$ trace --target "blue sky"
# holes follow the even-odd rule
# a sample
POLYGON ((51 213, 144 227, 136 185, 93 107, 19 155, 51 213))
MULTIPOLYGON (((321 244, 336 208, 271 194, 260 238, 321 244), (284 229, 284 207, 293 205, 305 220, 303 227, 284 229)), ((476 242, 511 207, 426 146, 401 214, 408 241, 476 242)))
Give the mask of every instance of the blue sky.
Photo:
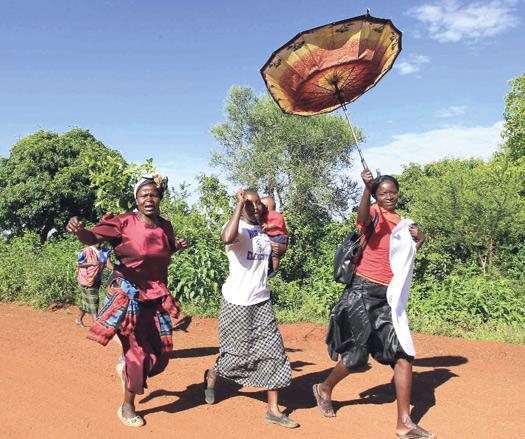
MULTIPOLYGON (((352 118, 365 132, 367 140, 363 147, 369 165, 385 172, 400 172, 402 164, 413 162, 423 163, 449 156, 466 157, 488 157, 499 145, 505 94, 509 91, 507 81, 525 72, 525 0, 367 1, 270 0, 264 1, 110 1, 92 0, 20 1, 0 0, 0 155, 7 156, 11 145, 21 137, 42 128, 61 132, 76 126, 88 129, 108 146, 120 150, 128 161, 142 162, 151 156, 160 170, 170 176, 172 185, 184 180, 192 182, 198 172, 209 172, 210 152, 219 148, 210 134, 210 128, 223 120, 223 104, 231 85, 247 85, 262 93, 265 87, 258 71, 273 51, 301 30, 362 14, 370 7, 373 16, 391 19, 403 33, 403 50, 393 69, 377 86, 350 105, 352 118)), ((349 173, 356 175, 359 171, 357 163, 349 173)))

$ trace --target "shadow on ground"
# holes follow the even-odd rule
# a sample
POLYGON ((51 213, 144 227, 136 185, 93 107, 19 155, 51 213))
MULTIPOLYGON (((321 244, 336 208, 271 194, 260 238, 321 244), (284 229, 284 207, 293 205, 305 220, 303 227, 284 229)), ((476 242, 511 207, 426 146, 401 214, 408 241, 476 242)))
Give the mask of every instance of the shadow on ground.
MULTIPOLYGON (((412 402, 413 408, 411 414, 413 421, 419 423, 423 417, 436 403, 435 390, 449 380, 459 376, 446 367, 458 366, 468 362, 467 358, 459 356, 444 356, 418 359, 414 361, 414 365, 420 367, 437 367, 431 370, 421 372, 415 371, 413 375, 412 402)), ((280 393, 280 401, 286 408, 285 413, 289 414, 295 410, 312 408, 317 406, 311 390, 313 385, 325 380, 333 368, 328 368, 323 370, 305 374, 293 379, 290 387, 283 389, 280 393)), ((170 413, 180 412, 204 404, 203 393, 203 383, 190 384, 184 391, 168 391, 163 389, 154 391, 138 402, 144 403, 159 397, 177 397, 175 401, 156 407, 140 411, 141 416, 162 411, 170 413)), ((395 402, 395 387, 392 381, 367 389, 359 394, 360 398, 344 401, 333 401, 335 412, 344 407, 363 404, 374 404, 378 405, 395 402)), ((258 400, 265 403, 267 398, 265 390, 253 391, 249 390, 244 391, 240 385, 219 377, 216 386, 216 399, 217 403, 229 398, 246 397, 258 400)), ((218 354, 218 347, 204 347, 180 350, 172 352, 172 358, 185 358, 218 354)), ((315 366, 315 363, 300 361, 291 362, 292 370, 301 371, 308 366, 315 366)), ((359 371, 346 378, 351 380, 359 371)))
POLYGON ((219 351, 219 347, 196 347, 198 348, 181 349, 177 350, 173 350, 170 354, 170 359, 185 358, 203 357, 207 356, 218 355, 219 351))

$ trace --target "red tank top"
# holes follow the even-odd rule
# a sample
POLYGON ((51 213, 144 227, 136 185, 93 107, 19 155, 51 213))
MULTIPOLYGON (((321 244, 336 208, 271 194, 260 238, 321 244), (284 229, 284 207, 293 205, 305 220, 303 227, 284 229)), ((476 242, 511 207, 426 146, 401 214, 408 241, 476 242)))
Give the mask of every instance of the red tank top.
MULTIPOLYGON (((372 219, 377 211, 378 215, 378 221, 374 230, 363 252, 362 258, 356 268, 356 273, 375 282, 385 285, 389 284, 393 276, 390 264, 389 254, 390 250, 390 236, 393 230, 401 219, 399 215, 381 208, 376 204, 370 208, 370 218, 372 219)), ((364 235, 365 232, 364 227, 356 222, 356 226, 361 230, 364 235)))

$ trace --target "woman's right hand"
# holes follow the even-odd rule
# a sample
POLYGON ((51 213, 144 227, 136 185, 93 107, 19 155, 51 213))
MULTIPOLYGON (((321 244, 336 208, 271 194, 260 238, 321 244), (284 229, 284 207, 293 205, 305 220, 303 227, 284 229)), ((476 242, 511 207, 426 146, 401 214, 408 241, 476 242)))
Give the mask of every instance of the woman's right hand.
POLYGON ((236 196, 237 202, 240 204, 244 204, 246 201, 246 194, 244 190, 242 188, 237 191, 236 196))
POLYGON ((367 189, 371 189, 372 182, 374 179, 372 172, 367 168, 365 168, 361 173, 361 177, 367 189))
POLYGON ((81 232, 85 230, 84 224, 77 216, 70 218, 67 225, 66 226, 66 230, 70 233, 76 233, 74 234, 81 232))

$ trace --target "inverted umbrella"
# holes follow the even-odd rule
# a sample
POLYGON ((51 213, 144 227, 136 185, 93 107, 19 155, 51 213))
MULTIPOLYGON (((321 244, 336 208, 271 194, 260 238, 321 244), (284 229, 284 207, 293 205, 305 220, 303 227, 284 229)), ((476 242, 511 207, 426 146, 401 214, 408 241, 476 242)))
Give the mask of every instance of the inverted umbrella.
POLYGON ((341 107, 349 124, 364 168, 367 166, 351 123, 346 106, 374 86, 391 68, 401 49, 401 33, 390 20, 372 17, 367 10, 367 14, 314 28, 300 33, 273 53, 260 71, 271 95, 282 110, 286 113, 307 116, 330 112, 341 107))

